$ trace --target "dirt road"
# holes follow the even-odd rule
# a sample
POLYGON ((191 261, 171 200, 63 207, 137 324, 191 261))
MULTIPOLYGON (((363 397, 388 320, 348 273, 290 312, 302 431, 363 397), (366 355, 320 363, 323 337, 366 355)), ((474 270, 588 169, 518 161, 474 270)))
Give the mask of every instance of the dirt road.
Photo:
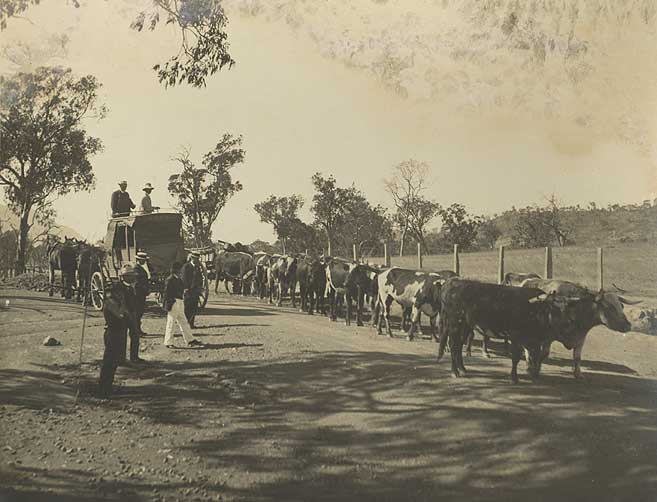
POLYGON ((156 334, 144 338, 142 356, 151 362, 141 367, 120 367, 117 376, 119 392, 110 402, 93 398, 102 348, 102 320, 95 312, 87 319, 82 368, 82 394, 75 402, 82 313, 79 306, 40 294, 0 289, 1 303, 8 297, 11 303, 0 314, 0 500, 48 501, 127 500, 237 500, 252 501, 377 500, 655 500, 657 496, 657 337, 635 333, 623 335, 599 328, 590 334, 584 353, 584 381, 572 378, 569 354, 557 345, 537 384, 524 379, 515 387, 507 381, 511 363, 499 351, 488 361, 476 353, 467 361, 469 377, 451 379, 448 360, 435 363, 436 345, 427 339, 413 342, 376 336, 370 328, 347 327, 285 308, 277 309, 253 299, 213 296, 196 331, 205 344, 203 348, 168 350, 161 345, 165 319, 153 309, 144 322, 145 331, 156 334), (45 347, 40 344, 48 333, 63 342, 59 347, 45 347))

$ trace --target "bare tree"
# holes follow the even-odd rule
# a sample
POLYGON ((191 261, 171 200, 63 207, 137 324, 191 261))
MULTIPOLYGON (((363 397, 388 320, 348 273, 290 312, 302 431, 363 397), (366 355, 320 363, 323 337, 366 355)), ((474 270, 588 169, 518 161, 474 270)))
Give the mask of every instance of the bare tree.
POLYGON ((426 251, 425 237, 427 224, 436 216, 440 208, 438 204, 426 198, 423 194, 428 187, 428 164, 413 159, 409 159, 395 166, 392 177, 384 180, 385 189, 392 197, 396 212, 394 218, 400 229, 400 256, 403 255, 405 242, 409 233, 419 241, 426 251))

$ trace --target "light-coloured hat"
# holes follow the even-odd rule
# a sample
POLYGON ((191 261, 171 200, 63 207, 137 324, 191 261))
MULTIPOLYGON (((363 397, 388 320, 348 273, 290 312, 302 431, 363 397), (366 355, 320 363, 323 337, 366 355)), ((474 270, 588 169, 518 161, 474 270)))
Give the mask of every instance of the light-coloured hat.
POLYGON ((141 251, 136 253, 136 258, 138 259, 147 260, 148 258, 148 256, 146 252, 141 251))
POLYGON ((200 253, 196 251, 190 251, 189 256, 192 256, 198 258, 200 257, 200 253))
POLYGON ((124 184, 127 185, 127 181, 125 180, 123 180, 118 183, 119 186, 124 184))
POLYGON ((150 190, 154 190, 154 187, 150 184, 152 183, 146 183, 142 190, 145 191, 150 190))

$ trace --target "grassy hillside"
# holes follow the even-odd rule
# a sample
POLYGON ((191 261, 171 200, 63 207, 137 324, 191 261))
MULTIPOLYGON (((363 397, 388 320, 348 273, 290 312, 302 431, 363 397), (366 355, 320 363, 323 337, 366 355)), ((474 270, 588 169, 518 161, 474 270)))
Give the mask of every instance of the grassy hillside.
MULTIPOLYGON (((657 206, 649 207, 626 206, 609 209, 583 210, 567 209, 562 212, 563 223, 573 231, 569 238, 572 244, 582 246, 605 246, 631 242, 648 242, 657 243, 657 206)), ((513 224, 513 215, 509 211, 493 219, 504 235, 499 241, 510 242, 513 224)))
MULTIPOLYGON (((649 243, 627 243, 605 247, 604 259, 604 284, 610 287, 613 283, 637 296, 657 297, 657 246, 649 243)), ((553 248, 553 265, 554 277, 574 281, 595 288, 597 284, 597 248, 592 246, 553 248)), ((493 282, 497 281, 498 251, 486 251, 460 254, 461 275, 470 278, 493 282)), ((505 271, 526 272, 544 273, 544 249, 512 249, 505 252, 505 271)), ((452 269, 453 259, 452 254, 425 256, 423 262, 423 268, 429 270, 452 269)), ((392 257, 392 265, 408 268, 417 268, 417 259, 413 255, 401 257, 392 257)), ((371 258, 372 262, 383 263, 383 258, 371 258)))

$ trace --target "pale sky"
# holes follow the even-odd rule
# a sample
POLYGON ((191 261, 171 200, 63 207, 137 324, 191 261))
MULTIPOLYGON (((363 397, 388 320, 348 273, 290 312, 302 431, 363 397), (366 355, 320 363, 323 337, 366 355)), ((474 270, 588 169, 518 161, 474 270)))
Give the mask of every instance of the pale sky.
MULTIPOLYGON (((87 122, 89 133, 102 139, 106 150, 92 159, 98 183, 92 193, 72 194, 57 201, 58 221, 93 239, 105 234, 111 193, 120 179, 126 178, 134 201, 140 197, 143 184, 150 181, 156 188, 152 195, 155 205, 169 206, 165 182, 178 167, 168 159, 185 145, 198 163, 224 132, 243 135, 246 161, 232 172, 245 189, 227 203, 214 228, 214 237, 229 241, 273 240, 272 227, 261 223, 252 206, 270 195, 300 194, 307 200, 302 216, 309 222, 312 191, 310 176, 317 171, 334 175, 342 186, 354 183, 375 203, 391 205, 382 183, 396 164, 411 157, 429 164, 432 175, 431 196, 443 204, 462 202, 472 213, 489 214, 541 201, 552 192, 564 203, 633 203, 657 196, 656 113, 655 60, 645 65, 636 56, 650 40, 636 36, 625 45, 615 42, 597 61, 606 64, 600 100, 570 98, 580 117, 590 117, 594 127, 575 126, 571 116, 553 119, 527 112, 501 108, 487 113, 461 113, 463 100, 479 100, 476 86, 450 94, 436 77, 460 71, 452 60, 445 62, 441 54, 423 60, 413 51, 414 73, 406 71, 403 83, 410 92, 396 93, 362 63, 345 65, 340 50, 332 49, 335 40, 344 40, 342 22, 350 24, 356 39, 377 23, 384 24, 411 5, 416 9, 414 21, 404 26, 409 39, 415 26, 426 37, 429 29, 421 23, 437 13, 421 1, 361 2, 367 13, 341 8, 346 2, 334 2, 335 16, 325 23, 301 16, 302 25, 264 13, 253 17, 230 10, 229 37, 236 66, 211 77, 203 90, 184 86, 166 89, 159 84, 151 67, 177 51, 177 32, 165 29, 141 34, 131 30, 121 2, 91 2, 78 10, 53 0, 29 11, 30 22, 11 19, 9 28, 0 34, 0 45, 10 47, 19 41, 42 45, 45 35, 66 32, 70 39, 66 56, 49 62, 72 67, 76 74, 95 74, 103 85, 101 97, 110 110, 105 120, 87 122), (604 120, 607 105, 610 118, 626 107, 641 119, 619 132, 604 120)), ((517 81, 501 74, 501 81, 511 87, 517 81)), ((7 72, 13 67, 6 61, 0 61, 0 71, 7 72)))

